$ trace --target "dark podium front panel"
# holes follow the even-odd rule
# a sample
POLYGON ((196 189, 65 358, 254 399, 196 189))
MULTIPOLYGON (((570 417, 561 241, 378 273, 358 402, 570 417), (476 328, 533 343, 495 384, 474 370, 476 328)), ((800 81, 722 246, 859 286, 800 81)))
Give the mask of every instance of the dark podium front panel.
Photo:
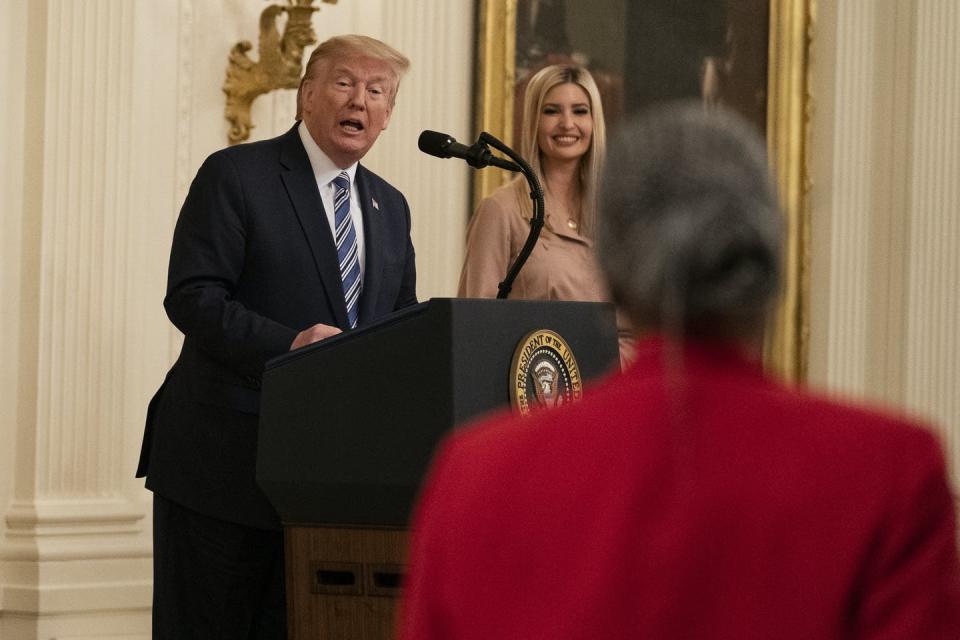
POLYGON ((522 339, 534 330, 549 329, 563 337, 571 348, 585 382, 614 369, 619 364, 614 312, 610 305, 594 303, 455 299, 433 299, 372 324, 269 361, 263 379, 258 458, 258 481, 286 524, 352 525, 405 527, 421 480, 436 444, 447 431, 480 415, 508 405, 510 369, 515 350, 522 339))

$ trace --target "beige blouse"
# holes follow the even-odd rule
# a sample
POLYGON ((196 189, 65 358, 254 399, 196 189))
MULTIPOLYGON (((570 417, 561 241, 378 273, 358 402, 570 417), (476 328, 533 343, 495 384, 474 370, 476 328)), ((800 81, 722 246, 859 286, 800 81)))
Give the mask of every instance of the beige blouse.
MULTIPOLYGON (((496 190, 481 202, 468 226, 465 257, 458 288, 458 297, 495 298, 498 292, 498 285, 519 253, 529 235, 530 219, 526 215, 525 201, 529 199, 527 184, 521 177, 496 190)), ((546 212, 544 227, 529 258, 514 282, 509 298, 520 299, 607 302, 610 298, 594 252, 593 242, 567 223, 546 212)), ((618 327, 622 367, 632 361, 633 341, 629 323, 618 313, 618 327)))

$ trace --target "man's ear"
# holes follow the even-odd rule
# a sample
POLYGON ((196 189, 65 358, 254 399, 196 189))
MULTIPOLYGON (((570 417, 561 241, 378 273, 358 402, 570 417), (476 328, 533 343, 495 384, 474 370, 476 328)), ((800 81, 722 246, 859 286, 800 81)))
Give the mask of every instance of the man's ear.
POLYGON ((304 78, 300 86, 298 93, 298 113, 302 113, 306 110, 305 107, 311 103, 314 91, 316 90, 316 84, 313 78, 304 78))
POLYGON ((303 99, 304 85, 307 79, 302 79, 298 87, 296 98, 296 120, 302 120, 303 108, 303 99))

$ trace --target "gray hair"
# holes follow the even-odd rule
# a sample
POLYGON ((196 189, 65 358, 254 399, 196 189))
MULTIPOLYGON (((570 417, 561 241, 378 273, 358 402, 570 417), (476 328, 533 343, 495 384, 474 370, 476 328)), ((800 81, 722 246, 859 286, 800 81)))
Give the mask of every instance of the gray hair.
POLYGON ((673 336, 695 335, 745 339, 761 335, 781 280, 781 223, 776 195, 768 173, 764 143, 754 128, 732 112, 706 109, 702 103, 678 103, 652 110, 618 132, 609 154, 601 190, 602 198, 599 232, 599 258, 615 301, 627 312, 639 330, 657 329, 673 336))

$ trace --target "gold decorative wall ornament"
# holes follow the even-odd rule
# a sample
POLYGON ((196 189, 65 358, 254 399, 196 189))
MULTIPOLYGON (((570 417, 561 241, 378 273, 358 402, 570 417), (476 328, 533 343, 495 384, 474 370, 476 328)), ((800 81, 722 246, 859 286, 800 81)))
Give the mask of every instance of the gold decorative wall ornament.
MULTIPOLYGON (((304 49, 318 41, 312 26, 312 14, 320 8, 312 6, 313 0, 289 0, 289 5, 270 5, 261 12, 259 24, 260 31, 258 45, 259 61, 255 62, 247 55, 253 46, 247 39, 234 45, 229 54, 226 76, 222 89, 226 96, 225 117, 230 124, 228 139, 230 144, 237 144, 249 138, 250 131, 254 126, 251 121, 250 110, 253 100, 260 95, 278 89, 298 89, 302 71, 302 61, 304 49), (287 17, 282 36, 278 28, 278 20, 283 13, 287 17)), ((330 4, 336 4, 337 0, 321 0, 330 4)))

